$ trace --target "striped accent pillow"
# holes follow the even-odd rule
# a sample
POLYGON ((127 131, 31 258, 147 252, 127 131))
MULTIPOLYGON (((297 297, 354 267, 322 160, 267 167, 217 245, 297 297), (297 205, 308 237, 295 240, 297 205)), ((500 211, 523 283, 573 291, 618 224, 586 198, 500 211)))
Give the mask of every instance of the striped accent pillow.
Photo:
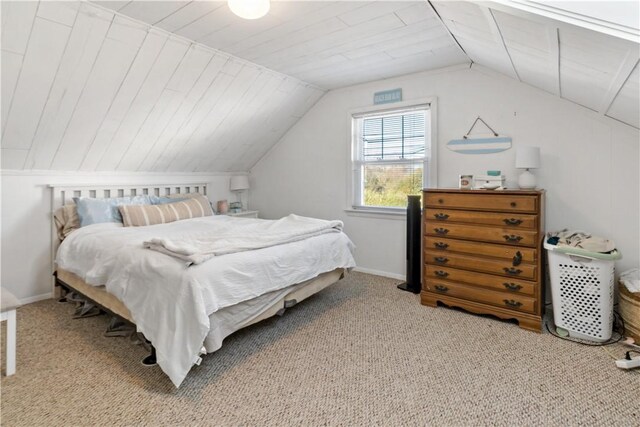
POLYGON ((179 202, 156 205, 120 205, 119 209, 123 219, 123 223, 125 227, 132 226, 145 226, 172 222, 192 218, 208 216, 212 216, 213 212, 208 199, 205 197, 202 196, 198 197, 194 197, 179 202))

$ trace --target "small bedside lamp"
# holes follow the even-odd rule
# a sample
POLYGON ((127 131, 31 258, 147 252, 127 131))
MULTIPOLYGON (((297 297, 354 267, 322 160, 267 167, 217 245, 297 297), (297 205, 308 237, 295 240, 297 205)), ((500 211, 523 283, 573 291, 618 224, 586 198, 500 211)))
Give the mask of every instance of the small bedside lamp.
POLYGON ((516 152, 516 168, 525 170, 519 177, 518 184, 521 189, 536 189, 536 176, 530 172, 529 169, 536 169, 540 167, 540 151, 539 147, 524 146, 526 147, 519 147, 516 152))
POLYGON ((236 192, 238 200, 242 208, 242 197, 241 193, 245 190, 250 188, 249 184, 249 180, 248 176, 244 175, 240 175, 238 176, 232 176, 230 179, 230 191, 236 192))

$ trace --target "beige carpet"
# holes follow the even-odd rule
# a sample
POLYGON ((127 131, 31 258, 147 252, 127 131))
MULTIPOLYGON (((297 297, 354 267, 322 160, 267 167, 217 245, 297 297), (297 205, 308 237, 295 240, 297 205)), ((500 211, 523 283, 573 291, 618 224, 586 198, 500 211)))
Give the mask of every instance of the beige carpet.
POLYGON ((102 335, 108 320, 106 316, 77 320, 70 319, 74 307, 49 300, 23 307, 18 312, 18 370, 16 376, 1 379, 1 422, 3 426, 100 425, 483 425, 640 425, 640 373, 617 370, 611 357, 623 355, 622 347, 592 348, 562 341, 548 334, 537 334, 521 330, 512 324, 443 308, 421 307, 418 296, 397 290, 393 280, 353 272, 346 279, 291 309, 282 317, 268 320, 230 336, 221 350, 205 357, 201 366, 194 368, 178 391, 157 367, 145 368, 139 362, 147 353, 124 338, 106 338, 102 335))

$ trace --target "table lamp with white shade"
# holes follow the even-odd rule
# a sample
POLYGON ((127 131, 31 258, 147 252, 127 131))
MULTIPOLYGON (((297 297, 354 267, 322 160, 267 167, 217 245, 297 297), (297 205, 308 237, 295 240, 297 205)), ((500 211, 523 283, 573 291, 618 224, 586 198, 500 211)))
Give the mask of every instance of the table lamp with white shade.
POLYGON ((243 210, 242 205, 242 192, 250 188, 249 183, 249 177, 245 175, 239 175, 237 176, 232 176, 230 179, 230 191, 236 192, 238 200, 243 210))
POLYGON ((539 147, 527 146, 517 148, 516 153, 516 168, 525 170, 519 177, 518 184, 521 189, 535 189, 537 184, 535 175, 528 170, 531 169, 536 169, 540 167, 540 151, 539 147))

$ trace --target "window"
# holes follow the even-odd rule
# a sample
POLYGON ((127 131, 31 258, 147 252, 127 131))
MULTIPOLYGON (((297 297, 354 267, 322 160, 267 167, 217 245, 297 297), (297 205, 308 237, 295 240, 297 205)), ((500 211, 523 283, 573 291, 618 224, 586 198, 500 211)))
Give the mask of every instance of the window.
POLYGON ((353 208, 358 209, 368 209, 391 210, 405 207, 407 203, 407 195, 420 194, 423 188, 427 186, 431 156, 431 111, 428 104, 399 109, 352 115, 353 142, 352 147, 353 193, 353 208))

